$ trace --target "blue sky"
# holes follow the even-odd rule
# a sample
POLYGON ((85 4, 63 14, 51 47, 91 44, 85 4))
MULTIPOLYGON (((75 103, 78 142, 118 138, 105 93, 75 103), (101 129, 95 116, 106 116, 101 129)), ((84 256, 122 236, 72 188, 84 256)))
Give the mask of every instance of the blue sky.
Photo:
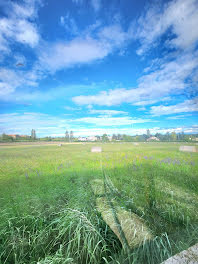
POLYGON ((83 136, 119 133, 132 135, 145 133, 148 128, 154 133, 158 132, 162 133, 173 132, 198 133, 198 0, 149 1, 143 0, 62 0, 58 1, 48 0, 23 0, 18 1, 0 0, 0 133, 14 134, 29 134, 33 127, 39 136, 63 136, 66 129, 73 130, 75 136, 83 136))

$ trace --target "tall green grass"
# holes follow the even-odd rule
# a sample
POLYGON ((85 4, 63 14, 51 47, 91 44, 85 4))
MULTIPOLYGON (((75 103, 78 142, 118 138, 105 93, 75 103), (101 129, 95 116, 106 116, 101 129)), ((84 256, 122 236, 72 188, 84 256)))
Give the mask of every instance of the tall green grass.
POLYGON ((103 144, 102 162, 105 173, 116 188, 113 192, 114 198, 118 204, 126 209, 135 213, 142 217, 155 236, 154 240, 145 242, 142 246, 126 252, 122 248, 121 244, 116 236, 105 223, 96 209, 95 198, 89 183, 94 178, 103 178, 100 166, 100 153, 90 153, 91 145, 63 145, 61 148, 57 146, 15 146, 1 147, 0 158, 0 207, 1 211, 0 220, 0 263, 16 264, 33 263, 101 263, 159 263, 176 253, 198 242, 198 215, 197 211, 198 205, 198 153, 183 153, 178 151, 179 145, 166 143, 157 144, 153 143, 145 144, 135 147, 129 143, 127 144, 103 144))

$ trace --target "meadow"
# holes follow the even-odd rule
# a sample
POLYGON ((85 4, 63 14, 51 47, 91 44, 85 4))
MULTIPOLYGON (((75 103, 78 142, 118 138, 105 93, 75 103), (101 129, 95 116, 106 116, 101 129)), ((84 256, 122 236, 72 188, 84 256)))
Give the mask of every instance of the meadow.
POLYGON ((23 264, 27 263, 52 264, 72 263, 79 264, 101 264, 105 263, 130 264, 134 263, 141 264, 158 264, 180 251, 186 249, 198 242, 198 153, 180 152, 178 147, 184 144, 158 143, 139 143, 138 147, 131 143, 81 144, 47 145, 0 145, 0 264, 23 264), (135 214, 142 219, 152 234, 152 239, 146 240, 137 246, 126 250, 118 238, 104 220, 96 205, 96 196, 91 185, 92 180, 100 180, 105 183, 107 179, 116 191, 112 191, 110 199, 122 209, 135 214), (90 153, 91 147, 95 145, 101 145, 103 153, 90 153))

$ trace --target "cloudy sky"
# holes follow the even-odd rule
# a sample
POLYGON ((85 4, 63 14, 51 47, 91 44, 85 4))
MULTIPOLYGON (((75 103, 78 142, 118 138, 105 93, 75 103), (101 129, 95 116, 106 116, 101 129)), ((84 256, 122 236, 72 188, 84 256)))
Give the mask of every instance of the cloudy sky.
POLYGON ((74 135, 78 136, 108 134, 116 133, 137 134, 144 133, 148 127, 152 133, 170 131, 192 133, 198 133, 198 0, 149 1, 143 0, 61 0, 0 0, 0 133, 29 134, 33 127, 39 136, 59 136, 64 135, 66 129, 74 131, 74 135))

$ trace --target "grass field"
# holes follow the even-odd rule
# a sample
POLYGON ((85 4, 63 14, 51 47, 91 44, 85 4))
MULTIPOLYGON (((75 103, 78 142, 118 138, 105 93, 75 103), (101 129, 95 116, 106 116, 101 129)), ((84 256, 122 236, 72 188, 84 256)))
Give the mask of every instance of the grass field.
POLYGON ((91 263, 95 264, 104 263, 139 263, 160 263, 172 255, 198 242, 198 153, 179 152, 179 144, 169 143, 140 143, 138 147, 130 143, 101 144, 103 153, 91 153, 90 149, 94 144, 86 144, 66 144, 61 147, 54 145, 10 145, 0 146, 0 159, 1 163, 0 172, 0 263, 20 264, 25 263, 55 264, 70 263, 82 264, 91 263), (104 176, 110 180, 117 191, 111 197, 116 204, 125 210, 134 213, 142 219, 152 233, 153 238, 129 250, 124 250, 120 241, 103 219, 100 213, 96 208, 96 198, 89 182, 95 179, 104 180, 104 176))

